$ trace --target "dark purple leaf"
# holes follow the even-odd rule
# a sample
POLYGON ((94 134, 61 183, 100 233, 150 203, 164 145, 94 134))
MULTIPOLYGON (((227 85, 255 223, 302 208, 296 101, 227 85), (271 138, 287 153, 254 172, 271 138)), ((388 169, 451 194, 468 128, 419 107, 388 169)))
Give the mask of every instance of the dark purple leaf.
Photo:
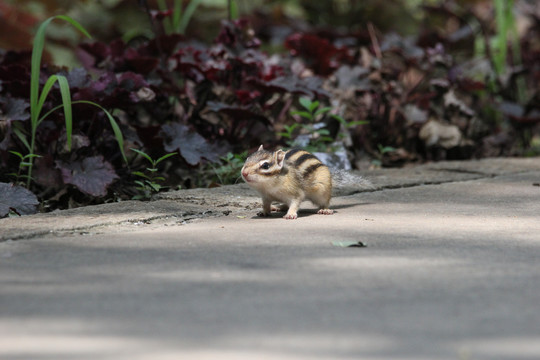
POLYGON ((108 186, 118 177, 110 163, 104 160, 102 156, 87 157, 81 161, 75 161, 68 163, 61 161, 56 162, 57 166, 61 171, 64 183, 75 185, 80 191, 93 196, 106 196, 108 186))
POLYGON ((164 144, 165 151, 171 152, 179 150, 180 154, 186 161, 190 165, 196 165, 204 158, 211 161, 218 161, 220 155, 215 145, 209 143, 200 135, 196 132, 190 130, 187 126, 176 123, 163 125, 161 135, 165 139, 164 144))
POLYGON ((412 38, 404 38, 396 33, 391 33, 386 35, 380 46, 382 52, 390 51, 400 53, 407 59, 420 59, 424 56, 425 52, 423 49, 417 46, 412 38))
POLYGON ((517 103, 507 101, 500 104, 499 107, 500 111, 506 115, 510 119, 514 122, 523 125, 531 125, 536 124, 540 122, 540 111, 534 110, 528 113, 525 112, 525 107, 517 103))
POLYGON ((333 73, 339 66, 341 62, 348 63, 352 62, 352 56, 350 56, 347 48, 343 47, 337 47, 327 40, 316 35, 310 34, 296 33, 289 36, 285 41, 285 45, 291 52, 292 56, 301 56, 306 62, 309 67, 318 75, 327 76, 333 73))
POLYGON ((252 119, 256 119, 261 120, 267 123, 270 122, 265 117, 251 110, 249 106, 229 105, 220 102, 210 101, 206 103, 210 111, 219 112, 225 114, 230 117, 236 120, 252 119))
POLYGON ((13 97, 22 98, 28 97, 30 86, 30 68, 22 64, 18 64, 17 63, 4 66, 0 66, 0 80, 2 83, 2 92, 9 94, 13 97))
POLYGON ((53 157, 51 155, 47 154, 36 159, 35 162, 33 174, 33 178, 37 184, 47 187, 52 188, 61 186, 63 183, 61 175, 60 170, 56 168, 53 157))
POLYGON ((261 93, 258 91, 238 90, 235 93, 238 100, 242 105, 246 105, 252 103, 253 101, 261 96, 261 93))
POLYGON ((90 68, 103 67, 105 60, 110 61, 110 57, 111 53, 109 46, 107 44, 100 42, 95 42, 93 43, 83 43, 79 45, 78 52, 78 56, 82 63, 86 68, 90 68))
POLYGON ((126 63, 130 68, 139 73, 147 75, 148 74, 157 67, 159 63, 159 59, 155 57, 143 56, 131 56, 126 55, 126 63))
POLYGON ((250 48, 257 48, 260 46, 261 42, 256 36, 247 19, 240 19, 239 20, 229 21, 222 21, 222 25, 221 30, 215 42, 221 44, 238 51, 250 48))
POLYGON ((137 50, 140 56, 156 57, 160 52, 164 54, 169 56, 173 54, 177 50, 178 46, 181 42, 186 41, 186 39, 183 35, 179 34, 171 34, 167 35, 163 35, 153 39, 146 44, 144 44, 140 47, 137 50))
POLYGON ((82 88, 88 85, 88 83, 90 79, 90 77, 87 71, 83 68, 76 68, 72 70, 67 74, 67 78, 70 89, 72 91, 77 88, 82 88))
POLYGON ((0 120, 13 121, 21 121, 28 120, 30 117, 29 107, 30 107, 29 103, 25 100, 21 99, 14 99, 9 97, 5 99, 0 98, 0 120))
POLYGON ((517 103, 511 102, 502 102, 499 106, 500 111, 504 113, 506 115, 510 117, 513 117, 518 118, 523 116, 525 111, 523 106, 517 103))
POLYGON ((30 191, 25 188, 6 183, 0 183, 0 218, 5 216, 12 210, 20 215, 27 215, 37 213, 37 206, 39 203, 36 196, 30 191))
POLYGON ((327 97, 331 96, 322 86, 323 81, 322 78, 316 76, 304 78, 299 78, 291 76, 286 77, 282 76, 269 81, 264 81, 254 78, 247 79, 248 84, 256 88, 261 92, 266 94, 279 93, 290 93, 300 95, 305 95, 309 97, 316 97, 316 95, 327 97))
POLYGON ((343 89, 347 89, 352 88, 358 90, 367 91, 372 89, 373 87, 368 77, 369 73, 369 69, 359 66, 355 66, 343 65, 334 73, 338 82, 338 88, 343 89))

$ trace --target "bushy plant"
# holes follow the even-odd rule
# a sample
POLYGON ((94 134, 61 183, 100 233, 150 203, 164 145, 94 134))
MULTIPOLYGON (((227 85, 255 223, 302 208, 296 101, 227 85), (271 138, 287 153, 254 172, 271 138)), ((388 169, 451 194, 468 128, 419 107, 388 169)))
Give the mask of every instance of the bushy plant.
MULTIPOLYGON (((165 153, 179 153, 178 157, 167 158, 167 176, 159 177, 160 185, 203 186, 218 178, 218 182, 231 182, 242 161, 237 155, 263 144, 267 147, 305 145, 310 150, 329 150, 336 141, 344 143, 350 157, 369 156, 387 167, 427 159, 450 159, 517 154, 533 142, 535 127, 539 120, 538 81, 540 73, 535 56, 536 39, 540 31, 533 25, 519 44, 511 35, 513 53, 521 51, 521 59, 504 55, 509 36, 515 28, 509 7, 497 8, 497 20, 481 19, 465 7, 429 3, 422 8, 426 13, 426 27, 415 37, 404 37, 393 33, 381 34, 371 25, 353 30, 317 29, 284 20, 279 26, 290 31, 284 36, 268 16, 236 19, 235 0, 228 3, 229 20, 224 20, 213 43, 203 43, 181 34, 198 10, 198 0, 187 2, 173 1, 169 10, 161 0, 161 11, 147 8, 149 17, 157 26, 154 38, 143 39, 82 42, 77 49, 83 68, 65 69, 42 63, 24 52, 0 52, 0 166, 0 181, 33 182, 32 189, 53 208, 100 202, 111 196, 131 198, 134 189, 133 170, 128 167, 124 149, 137 148, 153 159, 165 153), (269 54, 260 49, 262 42, 258 35, 269 43, 281 43, 286 53, 269 54), (445 135, 429 133, 429 129, 448 129, 456 137, 450 142, 432 141, 445 135), (486 47, 475 52, 471 45, 481 36, 486 47), (439 17, 442 22, 453 20, 452 26, 428 26, 439 17), (307 135, 308 143, 298 143, 299 135, 307 135), (443 28, 457 28, 456 33, 444 33, 443 28), (470 31, 470 24, 478 24, 477 31, 470 31), (213 165, 218 173, 207 171, 213 165)), ((44 38, 46 24, 40 27, 36 38, 44 38)), ((152 187, 142 177, 138 176, 143 185, 152 187)))

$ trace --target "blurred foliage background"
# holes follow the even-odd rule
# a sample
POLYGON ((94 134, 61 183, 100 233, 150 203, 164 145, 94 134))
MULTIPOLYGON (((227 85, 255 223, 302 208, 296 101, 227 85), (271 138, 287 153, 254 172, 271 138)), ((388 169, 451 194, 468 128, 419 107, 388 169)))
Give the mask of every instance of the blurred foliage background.
MULTIPOLYGON (((235 0, 238 16, 249 17, 260 38, 270 40, 265 46, 276 51, 283 50, 283 40, 292 31, 316 27, 321 29, 330 28, 346 32, 363 32, 369 22, 382 33, 396 32, 403 36, 418 34, 421 27, 438 29, 442 33, 450 33, 460 28, 457 19, 441 12, 426 14, 426 8, 447 3, 449 7, 459 13, 460 9, 467 9, 480 18, 485 20, 494 17, 493 0, 459 0, 455 1, 433 0, 324 0, 320 1, 304 0, 235 0)), ((35 26, 51 15, 64 14, 76 19, 99 41, 109 41, 119 38, 129 41, 141 37, 153 38, 154 33, 144 9, 144 2, 152 9, 174 8, 176 0, 151 0, 143 2, 136 0, 1 0, 0 5, 0 32, 11 35, 0 37, 0 49, 30 49, 35 26)), ((227 0, 201 0, 185 32, 188 37, 211 42, 219 32, 220 21, 228 17, 227 0)), ((69 49, 73 47, 80 38, 76 30, 61 24, 52 24, 48 33, 51 41, 49 52, 56 64, 74 65, 77 59, 69 49)), ((516 16, 518 31, 522 34, 530 25, 531 21, 518 10, 528 7, 539 7, 536 0, 518 1, 516 16)), ((186 7, 190 1, 182 1, 182 7, 186 7)))
POLYGON ((245 155, 263 143, 269 148, 297 146, 322 153, 340 153, 350 168, 401 166, 417 162, 504 156, 534 156, 540 153, 540 1, 533 0, 79 0, 0 0, 0 167, 0 182, 18 182, 24 166, 33 168, 19 159, 35 158, 35 170, 27 185, 50 210, 126 198, 145 198, 165 188, 209 186, 236 181, 245 155), (68 82, 72 99, 80 103, 74 107, 74 150, 63 149, 67 135, 62 112, 60 90, 55 86, 43 104, 48 117, 37 130, 35 154, 26 150, 23 134, 29 134, 31 53, 36 28, 54 15, 66 15, 80 23, 93 37, 86 40, 78 29, 61 21, 49 22, 44 53, 37 84, 44 87, 47 77, 61 75, 68 82), (91 101, 110 111, 119 126, 114 133, 105 114, 80 104, 91 101), (109 182, 94 182, 99 178, 109 178, 109 182))

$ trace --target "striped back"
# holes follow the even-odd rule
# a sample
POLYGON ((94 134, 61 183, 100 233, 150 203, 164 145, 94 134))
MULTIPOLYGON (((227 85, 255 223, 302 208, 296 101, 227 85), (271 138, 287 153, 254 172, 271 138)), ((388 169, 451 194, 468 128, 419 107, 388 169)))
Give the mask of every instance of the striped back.
POLYGON ((314 155, 304 150, 298 149, 292 149, 286 153, 285 158, 285 162, 287 167, 295 169, 300 178, 305 181, 309 181, 317 178, 318 172, 324 169, 324 171, 328 171, 326 166, 314 155))

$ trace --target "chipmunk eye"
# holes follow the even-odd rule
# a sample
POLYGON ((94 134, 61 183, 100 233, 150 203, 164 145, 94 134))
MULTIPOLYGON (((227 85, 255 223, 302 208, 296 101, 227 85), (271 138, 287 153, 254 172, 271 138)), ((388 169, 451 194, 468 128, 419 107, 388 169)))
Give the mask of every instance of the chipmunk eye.
POLYGON ((261 166, 261 168, 265 170, 269 169, 270 165, 268 162, 264 162, 261 166))

